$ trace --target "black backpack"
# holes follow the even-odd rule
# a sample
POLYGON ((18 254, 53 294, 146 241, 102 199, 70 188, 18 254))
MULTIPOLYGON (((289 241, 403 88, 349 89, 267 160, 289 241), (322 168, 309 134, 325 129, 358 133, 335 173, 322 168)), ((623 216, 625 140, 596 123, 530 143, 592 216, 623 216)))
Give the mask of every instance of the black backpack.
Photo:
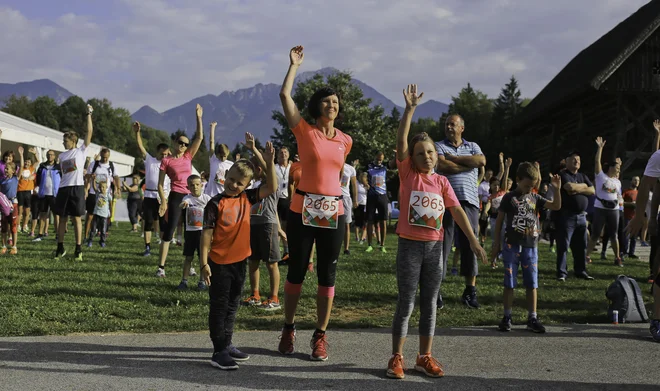
MULTIPOLYGON (((115 170, 114 165, 112 161, 108 161, 109 165, 109 169, 108 169, 111 180, 110 183, 111 183, 110 188, 113 194, 115 190, 114 177, 115 170)), ((94 165, 92 169, 92 174, 94 174, 101 163, 100 164, 100 160, 95 160, 94 165)))
POLYGON ((606 296, 608 300, 608 319, 614 322, 612 311, 618 311, 617 323, 636 322, 648 322, 648 317, 640 288, 636 281, 623 275, 619 275, 606 291, 606 296))

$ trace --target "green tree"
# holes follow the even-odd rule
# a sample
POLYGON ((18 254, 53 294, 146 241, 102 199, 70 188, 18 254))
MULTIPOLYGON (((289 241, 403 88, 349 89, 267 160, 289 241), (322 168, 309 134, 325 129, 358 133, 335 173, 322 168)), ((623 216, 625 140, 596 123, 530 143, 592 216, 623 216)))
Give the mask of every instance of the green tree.
MULTIPOLYGON (((318 74, 296 85, 293 99, 300 111, 303 118, 311 124, 315 123, 307 111, 307 103, 314 92, 322 87, 329 86, 337 92, 341 99, 339 116, 335 122, 335 126, 352 137, 353 141, 353 146, 347 161, 351 162, 355 159, 360 159, 362 165, 374 159, 375 152, 391 150, 395 144, 396 128, 388 127, 388 121, 381 106, 370 107, 371 100, 364 97, 362 90, 351 82, 351 73, 343 72, 338 72, 328 76, 326 80, 323 75, 318 74)), ((292 155, 298 151, 295 138, 288 126, 284 115, 279 111, 273 111, 273 119, 279 123, 280 129, 275 128, 273 140, 276 149, 286 145, 290 150, 292 155)))
POLYGON ((509 140, 510 136, 509 132, 513 123, 522 110, 522 104, 521 93, 516 79, 513 75, 509 81, 502 89, 494 105, 491 126, 493 139, 494 143, 500 147, 500 149, 510 154, 511 150, 509 140))
POLYGON ((479 143, 485 143, 490 135, 490 124, 493 111, 493 104, 486 94, 473 88, 468 81, 466 88, 465 86, 457 96, 452 96, 452 101, 449 106, 447 113, 444 113, 440 119, 440 124, 431 137, 437 140, 441 140, 445 138, 444 133, 444 125, 446 120, 450 114, 459 114, 463 117, 465 124, 465 130, 464 137, 469 140, 479 143))
POLYGON ((47 96, 42 96, 35 99, 31 104, 32 111, 34 118, 34 122, 52 129, 59 130, 58 114, 59 108, 55 100, 47 96))
POLYGON ((35 122, 35 118, 33 113, 33 109, 30 100, 25 96, 20 96, 12 95, 4 101, 4 108, 1 110, 7 113, 30 121, 35 122))
POLYGON ((85 128, 85 116, 87 111, 86 107, 87 105, 83 99, 77 96, 71 96, 59 106, 57 115, 59 127, 59 130, 64 132, 69 131, 74 131, 80 134, 85 128))

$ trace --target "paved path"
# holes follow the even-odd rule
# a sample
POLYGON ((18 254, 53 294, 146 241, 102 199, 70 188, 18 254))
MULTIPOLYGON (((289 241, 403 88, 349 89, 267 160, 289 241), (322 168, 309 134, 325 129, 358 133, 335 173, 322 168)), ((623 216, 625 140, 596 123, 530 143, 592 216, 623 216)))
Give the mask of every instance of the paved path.
MULTIPOLYGON (((211 346, 206 333, 82 335, 14 338, 0 338, 0 390, 180 390, 221 389, 254 390, 399 390, 409 387, 422 390, 453 389, 478 390, 484 389, 557 390, 659 390, 660 345, 650 339, 647 324, 633 325, 590 325, 549 327, 546 335, 533 335, 519 326, 509 333, 501 333, 492 328, 470 328, 438 329, 434 350, 447 369, 443 379, 428 379, 409 369, 406 379, 400 381, 388 379, 383 375, 390 353, 390 335, 388 329, 329 331, 330 357, 326 363, 308 361, 310 331, 298 331, 297 354, 285 357, 275 351, 279 332, 239 332, 235 337, 235 343, 253 356, 236 371, 226 372, 209 366, 211 346)), ((409 368, 416 353, 417 337, 411 335, 404 355, 409 368)))

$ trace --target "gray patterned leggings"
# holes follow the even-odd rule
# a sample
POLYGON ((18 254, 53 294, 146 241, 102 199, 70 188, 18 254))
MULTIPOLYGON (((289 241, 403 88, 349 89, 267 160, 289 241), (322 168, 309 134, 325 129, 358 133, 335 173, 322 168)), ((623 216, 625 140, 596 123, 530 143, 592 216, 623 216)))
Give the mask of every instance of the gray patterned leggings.
POLYGON ((397 269, 398 300, 392 327, 392 335, 400 337, 407 337, 408 323, 413 310, 418 284, 420 291, 420 309, 419 336, 430 336, 434 335, 436 319, 436 302, 442 278, 443 261, 442 256, 443 242, 435 241, 429 242, 408 240, 400 237, 396 263, 397 269))

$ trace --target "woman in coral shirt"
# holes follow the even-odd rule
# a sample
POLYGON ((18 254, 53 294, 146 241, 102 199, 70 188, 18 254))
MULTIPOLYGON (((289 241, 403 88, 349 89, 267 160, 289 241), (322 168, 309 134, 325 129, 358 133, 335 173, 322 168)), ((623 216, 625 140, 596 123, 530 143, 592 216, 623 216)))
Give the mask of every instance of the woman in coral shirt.
POLYGON ((299 146, 300 164, 305 167, 290 206, 286 237, 298 239, 290 244, 290 254, 287 278, 285 285, 285 322, 278 350, 284 354, 292 354, 294 350, 295 330, 294 319, 312 247, 316 241, 318 286, 317 297, 317 327, 311 342, 312 352, 310 359, 318 361, 327 360, 327 345, 325 332, 333 304, 336 268, 345 229, 345 219, 339 179, 347 156, 352 146, 352 138, 334 127, 334 122, 340 110, 340 99, 334 90, 324 87, 315 92, 308 102, 308 111, 315 124, 310 124, 302 117, 291 96, 292 89, 297 70, 304 60, 303 47, 298 45, 290 50, 290 65, 280 93, 284 114, 299 146))

